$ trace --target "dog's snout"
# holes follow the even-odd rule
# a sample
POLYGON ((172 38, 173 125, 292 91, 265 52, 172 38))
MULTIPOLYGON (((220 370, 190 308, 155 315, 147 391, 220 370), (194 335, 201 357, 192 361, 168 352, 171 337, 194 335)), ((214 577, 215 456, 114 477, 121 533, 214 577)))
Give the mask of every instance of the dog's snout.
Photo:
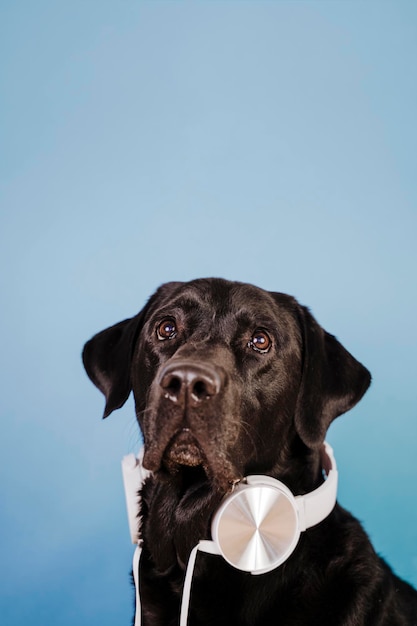
POLYGON ((221 379, 219 373, 213 368, 188 362, 180 362, 167 365, 162 371, 160 377, 160 385, 166 398, 181 405, 191 404, 194 405, 208 400, 219 393, 221 386, 221 379))

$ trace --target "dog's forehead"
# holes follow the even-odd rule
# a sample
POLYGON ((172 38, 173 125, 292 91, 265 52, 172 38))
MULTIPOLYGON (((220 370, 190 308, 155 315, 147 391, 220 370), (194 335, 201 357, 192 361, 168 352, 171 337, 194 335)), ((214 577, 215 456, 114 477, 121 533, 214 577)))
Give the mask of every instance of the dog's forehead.
POLYGON ((278 312, 288 309, 288 304, 294 299, 284 294, 274 294, 250 284, 230 281, 222 279, 199 279, 186 283, 175 283, 171 285, 163 285, 157 294, 153 313, 160 311, 167 312, 180 309, 186 312, 199 312, 202 317, 222 317, 230 315, 244 315, 258 317, 274 316, 278 312))

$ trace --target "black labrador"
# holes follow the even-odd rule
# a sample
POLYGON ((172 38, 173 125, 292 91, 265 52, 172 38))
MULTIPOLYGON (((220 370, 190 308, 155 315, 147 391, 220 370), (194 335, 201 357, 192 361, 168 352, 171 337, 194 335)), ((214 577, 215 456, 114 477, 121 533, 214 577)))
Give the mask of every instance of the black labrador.
MULTIPOLYGON (((370 373, 331 335, 321 328, 307 309, 287 294, 268 292, 251 285, 219 279, 200 279, 185 283, 173 282, 161 286, 138 314, 95 335, 84 347, 83 358, 87 374, 106 397, 104 418, 124 404, 133 389, 137 418, 145 441, 144 467, 152 471, 142 490, 142 536, 141 583, 143 622, 144 626, 178 626, 185 567, 191 551, 199 540, 210 538, 210 520, 223 499, 243 477, 256 473, 278 478, 295 494, 306 494, 324 482, 319 452, 331 421, 358 403, 370 384, 370 373)), ((294 552, 285 563, 271 572, 257 576, 235 569, 219 556, 199 554, 194 571, 188 626, 301 626, 417 625, 417 591, 394 575, 386 563, 378 557, 360 523, 338 504, 324 521, 304 532, 294 552)))

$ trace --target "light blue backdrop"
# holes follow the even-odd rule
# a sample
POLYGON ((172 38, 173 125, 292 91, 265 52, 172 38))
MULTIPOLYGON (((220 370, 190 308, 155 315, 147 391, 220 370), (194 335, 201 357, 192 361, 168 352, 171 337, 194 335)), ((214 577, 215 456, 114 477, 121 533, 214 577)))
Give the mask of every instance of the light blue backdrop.
POLYGON ((340 466, 340 502, 362 520, 376 547, 400 575, 417 584, 417 510, 416 285, 417 5, 413 1, 163 2, 89 0, 0 2, 2 89, 0 104, 1 142, 1 436, 0 622, 5 625, 108 626, 130 623, 132 594, 128 578, 131 554, 120 471, 120 458, 139 444, 132 402, 102 423, 103 399, 82 371, 80 354, 84 341, 101 329, 137 312, 159 283, 215 274, 294 294, 373 373, 373 386, 359 406, 332 426, 329 435, 340 466))

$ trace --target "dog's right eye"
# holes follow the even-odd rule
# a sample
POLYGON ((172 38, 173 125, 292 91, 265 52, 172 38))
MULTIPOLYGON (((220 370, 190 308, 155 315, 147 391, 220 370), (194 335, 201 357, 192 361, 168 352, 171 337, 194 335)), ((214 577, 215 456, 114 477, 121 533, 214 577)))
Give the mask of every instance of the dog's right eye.
POLYGON ((177 333, 176 325, 174 320, 169 318, 163 320, 157 327, 156 332, 158 339, 161 340, 171 339, 175 337, 177 333))

